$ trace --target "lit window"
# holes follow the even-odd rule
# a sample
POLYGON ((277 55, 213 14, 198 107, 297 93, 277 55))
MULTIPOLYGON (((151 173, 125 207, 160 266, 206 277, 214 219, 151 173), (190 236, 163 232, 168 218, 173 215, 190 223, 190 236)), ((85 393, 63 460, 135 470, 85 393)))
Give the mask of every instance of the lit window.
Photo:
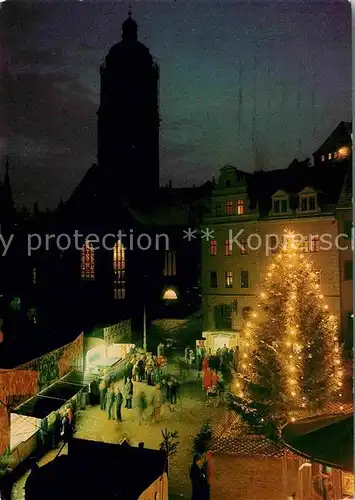
POLYGON ((336 151, 334 154, 334 159, 338 159, 339 155, 338 151, 337 153, 336 151))
POLYGON ((32 270, 32 283, 35 284, 36 284, 37 280, 37 269, 34 267, 32 270))
POLYGON ((328 160, 331 160, 332 158, 332 153, 329 153, 328 156, 328 160))
POLYGON ((244 239, 240 240, 240 254, 243 255, 247 255, 248 253, 248 244, 247 239, 244 239))
POLYGON ((177 295, 175 291, 171 289, 169 289, 165 291, 163 296, 163 300, 177 300, 177 295))
POLYGON ((217 288, 218 284, 217 276, 217 272, 215 271, 211 271, 210 274, 210 287, 213 288, 217 288))
POLYGON ((225 274, 225 288, 232 288, 233 286, 233 272, 231 271, 226 271, 225 274))
POLYGON ((337 152, 338 152, 338 157, 341 158, 345 158, 349 156, 350 154, 350 149, 347 147, 342 147, 340 148, 339 148, 337 152))
POLYGON ((320 239, 318 235, 311 235, 310 240, 309 248, 311 253, 314 253, 319 252, 320 246, 320 239))
POLYGON ((243 199, 239 199, 238 201, 237 199, 237 214, 239 215, 243 215, 244 213, 244 201, 243 199))
POLYGON ((217 254, 217 241, 215 240, 211 240, 210 243, 210 255, 212 256, 216 256, 217 254))
POLYGON ((165 256, 164 275, 167 276, 176 276, 176 253, 175 251, 167 250, 169 251, 165 251, 165 256))
POLYGON ((249 272, 247 271, 241 271, 240 276, 240 284, 241 288, 249 288, 249 272))
POLYGON ((324 162, 325 161, 325 157, 323 154, 321 157, 321 161, 324 162))
POLYGON ((81 250, 81 280, 95 280, 95 256, 93 247, 90 242, 86 242, 81 250))
POLYGON ((232 241, 228 239, 226 240, 225 241, 225 256, 231 256, 232 254, 232 241))
POLYGON ((230 200, 226 202, 226 214, 229 215, 233 215, 233 201, 230 200))
POLYGON ((114 280, 113 295, 115 300, 125 299, 126 294, 126 288, 125 273, 126 269, 125 254, 125 249, 123 244, 119 239, 115 245, 113 249, 113 260, 114 280))

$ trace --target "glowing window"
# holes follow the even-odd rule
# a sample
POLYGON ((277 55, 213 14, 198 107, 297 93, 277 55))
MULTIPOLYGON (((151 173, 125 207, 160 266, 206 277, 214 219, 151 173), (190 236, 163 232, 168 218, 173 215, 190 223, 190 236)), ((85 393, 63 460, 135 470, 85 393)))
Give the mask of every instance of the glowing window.
POLYGON ((176 253, 177 252, 169 250, 165 252, 164 275, 167 276, 176 276, 176 253))
POLYGON ((225 288, 232 288, 233 286, 233 272, 231 271, 226 271, 225 274, 225 288))
POLYGON ((167 289, 169 290, 166 290, 163 296, 163 299, 166 300, 177 300, 177 295, 175 291, 171 289, 167 289))
POLYGON ((342 147, 338 149, 338 157, 341 158, 345 158, 349 156, 350 154, 350 149, 347 147, 342 147))
POLYGON ((321 161, 324 162, 325 161, 325 157, 323 154, 321 157, 321 161))
POLYGON ((331 160, 332 158, 332 153, 329 153, 328 156, 328 160, 331 160))
POLYGON ((311 235, 310 240, 310 242, 309 246, 310 252, 314 253, 319 252, 320 248, 320 239, 318 235, 311 235))
POLYGON ((210 255, 212 256, 216 256, 217 254, 217 241, 215 240, 211 240, 210 243, 210 255))
POLYGON ((248 247, 248 243, 247 239, 241 239, 240 244, 240 254, 243 255, 247 255, 248 253, 249 248, 248 247))
POLYGON ((237 199, 237 214, 240 215, 244 214, 244 201, 243 199, 239 199, 238 201, 237 199))
POLYGON ((126 268, 125 255, 125 249, 123 244, 119 239, 115 245, 113 249, 113 259, 114 281, 114 286, 113 291, 114 299, 117 300, 124 299, 126 295, 126 289, 125 272, 126 268))
POLYGON ((95 258, 93 246, 90 242, 86 242, 81 250, 81 280, 95 280, 95 258))
POLYGON ((232 241, 228 239, 226 240, 225 241, 225 256, 231 256, 232 254, 232 241))

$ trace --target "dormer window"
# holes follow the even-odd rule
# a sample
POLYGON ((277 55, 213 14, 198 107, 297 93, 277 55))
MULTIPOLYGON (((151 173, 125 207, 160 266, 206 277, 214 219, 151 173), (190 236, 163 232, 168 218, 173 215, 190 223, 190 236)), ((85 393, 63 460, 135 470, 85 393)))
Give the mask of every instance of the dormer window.
POLYGON ((316 209, 316 196, 314 195, 310 195, 306 196, 301 196, 300 199, 300 211, 304 212, 309 211, 315 211, 316 209))
POLYGON ((282 199, 279 199, 273 200, 273 210, 274 214, 283 214, 288 212, 288 199, 286 198, 282 199))
POLYGON ((243 215, 244 213, 244 200, 242 199, 238 199, 237 202, 237 214, 239 215, 243 215))
POLYGON ((314 211, 316 208, 316 203, 315 196, 312 196, 308 198, 308 203, 309 209, 310 211, 314 211))

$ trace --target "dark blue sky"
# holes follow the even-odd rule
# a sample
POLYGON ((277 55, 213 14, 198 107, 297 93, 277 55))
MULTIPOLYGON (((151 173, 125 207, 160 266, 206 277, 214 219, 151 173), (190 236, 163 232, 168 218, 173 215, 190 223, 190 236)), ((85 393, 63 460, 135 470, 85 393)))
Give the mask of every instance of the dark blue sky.
MULTIPOLYGON (((341 120, 351 120, 351 7, 348 1, 237 1, 233 2, 201 1, 149 2, 133 2, 133 16, 139 25, 139 39, 149 47, 161 68, 160 102, 161 108, 161 183, 173 179, 173 186, 198 183, 211 178, 226 162, 250 171, 262 167, 269 169, 287 166, 295 156, 309 156, 341 120)), ((38 199, 43 206, 54 206, 62 196, 67 197, 95 159, 96 151, 96 114, 99 92, 99 66, 112 44, 120 40, 121 24, 127 14, 127 3, 91 2, 49 2, 21 3, 8 0, 1 7, 1 153, 14 157, 12 170, 17 200, 21 203, 38 199)))

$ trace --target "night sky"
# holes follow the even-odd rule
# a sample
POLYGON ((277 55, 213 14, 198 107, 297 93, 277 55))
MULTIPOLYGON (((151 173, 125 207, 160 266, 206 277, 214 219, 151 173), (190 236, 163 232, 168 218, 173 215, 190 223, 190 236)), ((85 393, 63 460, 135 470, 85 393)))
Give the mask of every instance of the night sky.
MULTIPOLYGON (((161 185, 172 179, 174 187, 207 181, 227 162, 250 172, 262 166, 268 169, 286 167, 294 157, 309 157, 341 120, 351 120, 351 4, 346 1, 237 1, 231 2, 203 1, 147 2, 132 2, 133 17, 139 25, 139 39, 148 46, 161 68, 160 98, 161 116, 161 185)), ((96 113, 99 102, 99 66, 111 46, 121 38, 121 23, 127 17, 128 3, 90 2, 48 2, 22 3, 9 0, 1 5, 1 84, 0 147, 1 155, 9 154, 12 159, 12 176, 16 200, 19 204, 39 202, 41 207, 54 207, 62 196, 66 199, 96 158, 96 113)))

